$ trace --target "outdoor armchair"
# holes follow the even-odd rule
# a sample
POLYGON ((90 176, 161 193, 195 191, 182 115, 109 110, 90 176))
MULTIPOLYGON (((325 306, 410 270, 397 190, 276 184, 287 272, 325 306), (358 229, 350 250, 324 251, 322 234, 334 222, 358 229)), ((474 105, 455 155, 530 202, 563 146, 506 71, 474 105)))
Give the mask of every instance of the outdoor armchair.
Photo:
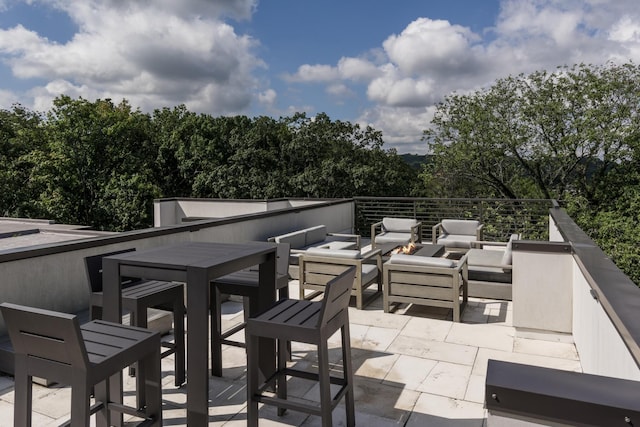
POLYGON ((336 250, 317 248, 311 248, 300 256, 300 276, 299 281, 300 299, 313 299, 325 290, 326 284, 335 277, 339 275, 352 266, 356 267, 355 277, 351 294, 356 300, 356 309, 362 309, 382 292, 382 258, 380 249, 370 251, 364 254, 357 250, 336 250), (372 295, 366 296, 364 291, 377 283, 377 290, 372 295), (315 291, 306 295, 307 290, 315 291))
POLYGON ((402 303, 451 308, 453 312, 452 318, 454 322, 460 322, 461 315, 468 301, 468 269, 467 258, 466 254, 459 261, 443 258, 414 256, 402 254, 394 254, 384 265, 384 283, 383 304, 384 312, 389 312, 392 303, 402 303))
POLYGON ((444 219, 440 222, 432 227, 432 243, 443 245, 449 250, 460 251, 465 251, 471 248, 471 241, 482 241, 483 224, 476 220, 450 219, 444 219))
POLYGON ((400 218, 386 217, 381 221, 371 225, 371 246, 375 249, 377 244, 390 243, 407 244, 411 242, 421 242, 421 231, 422 223, 416 219, 410 218, 400 218))
POLYGON ((477 241, 472 242, 472 248, 467 253, 469 268, 469 294, 474 297, 509 300, 512 298, 512 243, 520 238, 520 234, 512 234, 507 242, 477 241))

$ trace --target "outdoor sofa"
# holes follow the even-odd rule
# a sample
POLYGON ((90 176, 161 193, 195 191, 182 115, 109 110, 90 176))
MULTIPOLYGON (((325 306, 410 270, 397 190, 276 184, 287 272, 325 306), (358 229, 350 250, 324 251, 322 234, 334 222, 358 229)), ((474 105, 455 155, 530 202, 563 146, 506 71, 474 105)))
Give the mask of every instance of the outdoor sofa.
POLYGON ((319 225, 279 235, 269 238, 268 241, 279 243, 290 243, 289 274, 292 279, 298 279, 299 275, 299 258, 307 249, 314 248, 319 248, 337 250, 359 250, 361 247, 361 236, 356 234, 335 233, 327 232, 327 225, 319 225))

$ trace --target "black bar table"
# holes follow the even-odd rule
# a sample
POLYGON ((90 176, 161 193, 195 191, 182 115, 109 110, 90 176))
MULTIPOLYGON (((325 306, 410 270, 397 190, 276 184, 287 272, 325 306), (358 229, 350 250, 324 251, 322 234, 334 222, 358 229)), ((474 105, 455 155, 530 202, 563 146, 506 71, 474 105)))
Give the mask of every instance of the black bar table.
MULTIPOLYGON (((208 309, 210 282, 216 278, 255 265, 259 265, 259 310, 262 311, 272 306, 276 300, 276 244, 267 242, 233 243, 197 242, 184 242, 151 249, 129 252, 103 258, 104 319, 120 323, 122 319, 121 292, 121 277, 134 277, 155 280, 186 282, 187 303, 187 425, 194 427, 208 425, 208 393, 209 389, 208 338, 209 328, 208 309)), ((271 340, 260 342, 262 375, 269 376, 275 371, 275 343, 271 340)), ((122 388, 122 378, 113 378, 113 387, 122 388)))

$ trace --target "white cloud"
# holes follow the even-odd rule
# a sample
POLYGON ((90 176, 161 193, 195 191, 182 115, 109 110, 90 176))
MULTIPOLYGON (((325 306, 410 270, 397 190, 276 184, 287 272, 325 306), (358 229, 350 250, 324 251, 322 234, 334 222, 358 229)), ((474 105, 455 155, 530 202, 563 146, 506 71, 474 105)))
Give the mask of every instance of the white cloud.
MULTIPOLYGON (((582 63, 602 64, 608 61, 640 62, 640 3, 635 0, 503 0, 495 25, 480 34, 473 33, 470 29, 444 21, 419 18, 412 22, 400 33, 391 35, 382 43, 382 50, 374 49, 379 58, 376 63, 366 63, 376 68, 360 80, 367 83, 366 97, 374 104, 364 111, 359 119, 382 131, 387 145, 397 147, 400 152, 411 151, 425 152, 426 146, 417 142, 428 127, 437 103, 452 92, 467 93, 490 85, 499 78, 543 69, 554 70, 560 65, 582 63)), ((350 79, 346 73, 340 73, 345 85, 350 79)), ((347 62, 356 58, 342 58, 337 66, 347 62)))
POLYGON ((271 106, 275 104, 277 98, 277 94, 275 90, 271 89, 267 89, 267 90, 263 92, 258 95, 259 102, 267 106, 271 106))
POLYGON ((625 43, 636 43, 640 42, 640 20, 633 20, 629 15, 625 15, 610 28, 609 35, 609 39, 613 41, 625 43))
POLYGON ((417 73, 428 73, 435 68, 454 70, 468 62, 468 58, 472 53, 470 46, 480 38, 466 28, 441 20, 433 20, 426 18, 419 18, 407 26, 399 35, 392 35, 384 41, 383 46, 391 62, 397 65, 402 72, 411 75, 417 73))
MULTIPOLYGON (((0 58, 17 77, 46 81, 22 95, 0 91, 0 102, 4 105, 15 100, 31 99, 38 110, 46 110, 52 99, 63 93, 76 97, 125 99, 145 110, 184 103, 189 109, 216 114, 246 113, 254 103, 269 111, 283 115, 303 111, 312 116, 317 111, 332 111, 324 105, 314 105, 320 84, 325 90, 323 98, 342 105, 353 105, 361 116, 357 119, 382 131, 388 146, 398 147, 400 152, 427 150, 419 138, 428 126, 436 104, 451 92, 465 93, 489 86, 498 78, 545 69, 552 70, 563 64, 640 61, 640 2, 636 0, 502 0, 498 17, 490 27, 476 31, 453 22, 418 16, 399 33, 379 35, 384 42, 352 56, 343 56, 335 63, 300 64, 284 77, 284 86, 271 89, 268 78, 257 77, 267 66, 255 55, 260 41, 237 32, 225 19, 247 20, 261 7, 257 0, 24 0, 42 7, 53 7, 69 15, 78 30, 68 41, 57 43, 24 26, 0 29, 0 58)), ((0 9, 12 6, 5 0, 0 0, 0 9)), ((349 121, 354 117, 338 117, 349 121)))
POLYGON ((313 65, 305 64, 300 66, 295 74, 285 76, 285 79, 291 82, 331 82, 337 80, 339 77, 339 73, 337 68, 332 66, 319 64, 313 65))
POLYGON ((232 1, 188 0, 177 2, 170 0, 125 2, 114 0, 44 0, 67 13, 80 30, 65 44, 57 44, 21 26, 0 31, 0 53, 3 53, 14 75, 20 78, 41 78, 52 82, 33 91, 37 97, 37 104, 61 94, 54 91, 65 89, 65 94, 82 96, 91 99, 97 97, 126 98, 134 105, 148 110, 164 105, 183 103, 192 108, 211 113, 227 113, 244 111, 250 105, 257 82, 252 74, 254 70, 265 65, 252 52, 257 42, 249 37, 236 34, 233 28, 221 20, 221 16, 249 18, 257 0, 232 1))
POLYGON ((429 123, 433 117, 436 108, 432 106, 425 108, 411 109, 396 107, 381 106, 379 105, 365 111, 356 121, 362 126, 369 125, 379 130, 384 130, 384 138, 387 148, 393 147, 397 148, 400 153, 410 152, 411 153, 424 153, 426 148, 425 143, 421 141, 422 133, 425 128, 423 123, 429 123))
POLYGON ((331 84, 326 88, 327 93, 339 99, 343 99, 344 98, 353 96, 354 92, 345 84, 341 83, 334 83, 336 84, 331 84))
POLYGON ((344 79, 356 81, 368 81, 380 75, 380 71, 376 65, 369 61, 364 59, 358 58, 342 57, 338 63, 337 67, 340 77, 344 79))

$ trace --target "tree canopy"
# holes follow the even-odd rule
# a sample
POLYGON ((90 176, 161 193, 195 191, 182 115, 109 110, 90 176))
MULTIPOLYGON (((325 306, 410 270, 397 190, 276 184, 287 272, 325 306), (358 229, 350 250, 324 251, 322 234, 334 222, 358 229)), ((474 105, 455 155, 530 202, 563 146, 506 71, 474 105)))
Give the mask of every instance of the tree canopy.
POLYGON ((542 71, 497 80, 491 87, 468 94, 453 94, 438 106, 430 129, 424 131, 424 138, 433 156, 420 175, 426 195, 445 197, 553 198, 562 201, 578 224, 623 268, 636 282, 640 282, 640 230, 638 226, 640 146, 640 67, 629 63, 624 65, 609 64, 598 66, 581 64, 570 67, 560 67, 553 73, 542 71))
POLYGON ((417 174, 392 150, 383 149, 382 134, 372 128, 330 119, 325 113, 310 118, 303 114, 280 118, 235 116, 218 117, 190 112, 183 106, 160 109, 148 114, 133 109, 125 99, 117 105, 109 99, 90 101, 59 96, 50 112, 42 114, 29 111, 18 105, 0 112, 0 208, 5 216, 43 217, 61 222, 89 225, 102 230, 120 231, 152 226, 152 199, 161 197, 266 198, 291 197, 339 198, 360 195, 408 195, 417 174))

